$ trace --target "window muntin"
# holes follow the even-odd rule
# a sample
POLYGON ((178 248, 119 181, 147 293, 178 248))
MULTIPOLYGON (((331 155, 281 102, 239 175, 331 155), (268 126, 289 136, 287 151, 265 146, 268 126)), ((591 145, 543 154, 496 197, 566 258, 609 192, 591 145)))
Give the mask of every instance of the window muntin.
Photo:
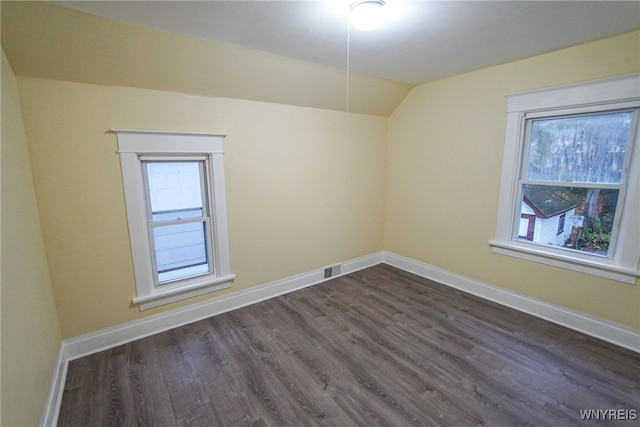
POLYGON ((518 203, 514 209, 519 220, 514 222, 514 239, 532 244, 594 256, 613 258, 620 214, 622 214, 628 167, 634 136, 634 125, 637 119, 637 108, 620 111, 605 111, 562 116, 552 115, 525 119, 524 146, 522 158, 521 177, 518 182, 518 203), (530 230, 523 236, 523 215, 535 215, 535 223, 526 223, 539 229, 530 230), (569 223, 561 221, 568 216, 569 223))
POLYGON ((152 259, 156 285, 162 285, 190 277, 213 274, 212 256, 210 252, 211 246, 211 221, 208 198, 207 160, 192 160, 188 161, 169 158, 165 160, 146 160, 142 156, 141 161, 143 171, 147 201, 147 214, 150 242, 153 255, 152 259))

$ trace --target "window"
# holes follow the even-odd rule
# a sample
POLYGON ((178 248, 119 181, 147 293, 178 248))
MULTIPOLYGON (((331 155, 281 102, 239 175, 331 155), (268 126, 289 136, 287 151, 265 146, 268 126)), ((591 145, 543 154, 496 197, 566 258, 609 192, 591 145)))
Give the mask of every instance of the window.
POLYGON ((622 110, 597 113, 559 116, 554 112, 549 116, 531 118, 525 117, 525 140, 519 187, 521 194, 523 209, 525 204, 533 209, 541 227, 538 237, 531 240, 535 243, 604 256, 608 256, 612 237, 616 237, 618 221, 624 205, 624 193, 634 132, 630 125, 636 121, 637 110, 622 110), (574 219, 575 226, 565 229, 565 220, 567 213, 574 219))
POLYGON ((206 160, 202 159, 187 160, 173 157, 149 159, 141 155, 145 188, 149 234, 151 245, 155 285, 164 285, 184 278, 212 273, 211 238, 211 219, 208 206, 206 160))
POLYGON ((209 134, 194 134, 113 130, 118 136, 118 148, 120 156, 137 293, 132 302, 139 304, 141 310, 229 287, 234 276, 230 273, 225 199, 222 136, 209 134))
POLYGON ((558 219, 557 235, 563 234, 565 231, 565 227, 566 213, 564 213, 560 215, 558 219))
POLYGON ((640 107, 640 74, 517 94, 508 97, 507 127, 496 235, 490 243, 496 253, 522 258, 635 284, 640 254, 639 187, 640 147, 634 147, 638 138, 638 118, 640 107))

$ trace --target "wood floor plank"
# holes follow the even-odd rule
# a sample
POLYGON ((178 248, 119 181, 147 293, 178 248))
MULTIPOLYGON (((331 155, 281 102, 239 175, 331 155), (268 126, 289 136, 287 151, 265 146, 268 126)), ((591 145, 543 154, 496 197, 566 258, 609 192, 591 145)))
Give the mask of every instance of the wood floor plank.
MULTIPOLYGON (((556 426, 590 425, 580 418, 580 409, 620 409, 640 412, 640 355, 585 335, 385 265, 379 265, 340 278, 72 361, 69 365, 58 426, 400 426, 509 426, 513 425, 556 426)), ((597 425, 616 425, 615 421, 599 420, 597 425)))

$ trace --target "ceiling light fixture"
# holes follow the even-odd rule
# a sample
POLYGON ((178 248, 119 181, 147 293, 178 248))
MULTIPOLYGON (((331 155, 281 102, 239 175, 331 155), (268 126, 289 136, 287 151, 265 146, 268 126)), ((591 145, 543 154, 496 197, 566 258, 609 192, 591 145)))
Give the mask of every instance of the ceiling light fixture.
POLYGON ((350 7, 350 23, 356 28, 363 31, 369 31, 378 28, 383 23, 385 16, 385 0, 355 0, 350 7))

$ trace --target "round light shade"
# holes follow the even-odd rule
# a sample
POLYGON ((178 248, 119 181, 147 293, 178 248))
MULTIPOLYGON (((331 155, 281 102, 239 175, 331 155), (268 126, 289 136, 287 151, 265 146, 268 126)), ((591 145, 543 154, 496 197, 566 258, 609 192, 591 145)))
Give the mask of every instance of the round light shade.
POLYGON ((352 3, 350 11, 350 23, 356 28, 363 31, 369 31, 378 28, 382 23, 384 19, 384 10, 385 2, 382 0, 363 0, 352 3))

